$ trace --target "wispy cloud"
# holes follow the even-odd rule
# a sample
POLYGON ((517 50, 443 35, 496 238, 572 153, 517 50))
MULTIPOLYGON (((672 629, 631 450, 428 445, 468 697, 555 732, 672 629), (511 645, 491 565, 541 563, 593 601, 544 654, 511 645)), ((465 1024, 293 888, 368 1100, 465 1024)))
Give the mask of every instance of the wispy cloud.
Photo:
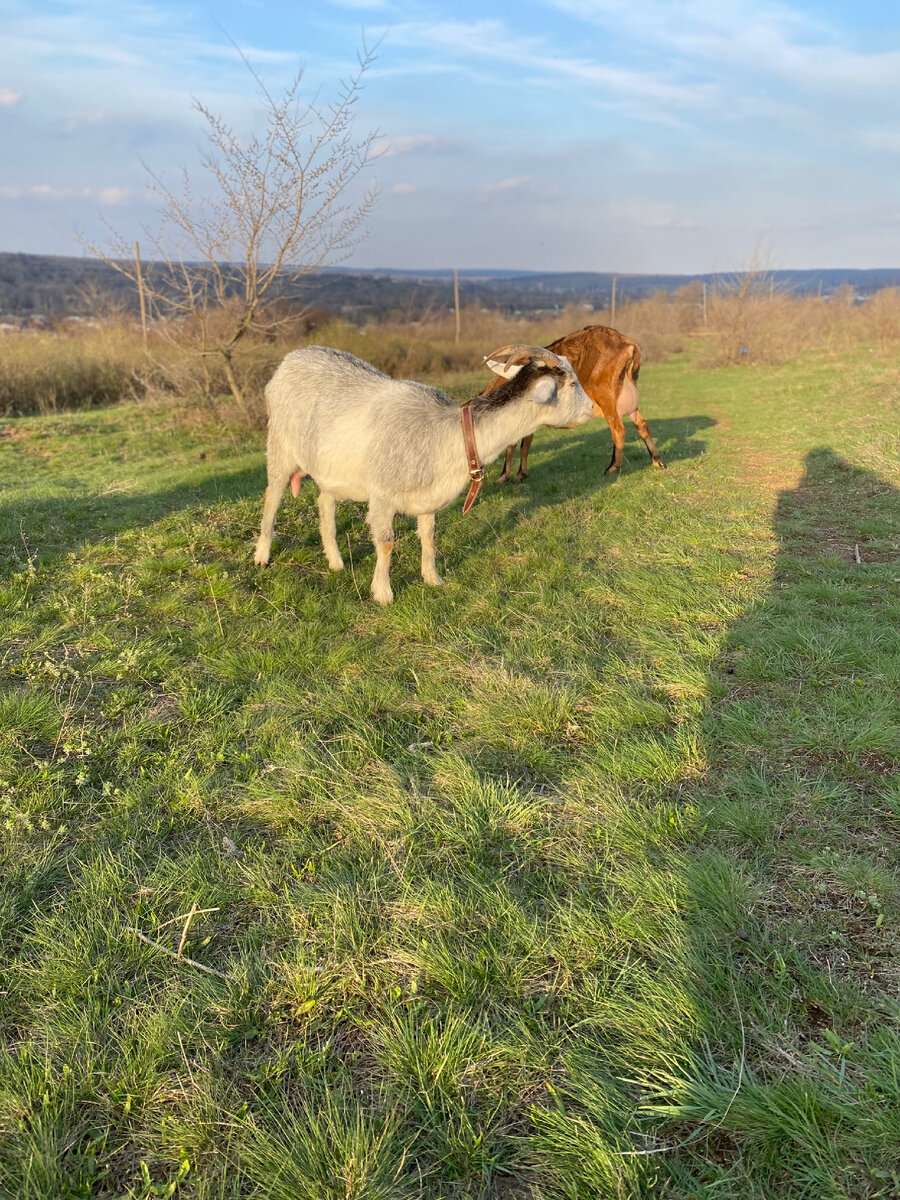
POLYGON ((73 133, 80 127, 86 125, 97 125, 106 122, 111 115, 107 109, 100 107, 94 109, 74 111, 66 114, 63 120, 63 128, 68 133, 73 133))
POLYGON ((698 222, 678 216, 674 204, 629 200, 627 201, 614 201, 605 206, 606 215, 612 221, 621 226, 649 229, 698 229, 698 222))
MULTIPOLYGON (((643 70, 617 66, 582 55, 566 54, 548 39, 517 33, 496 18, 470 22, 448 21, 434 23, 410 22, 392 29, 391 38, 404 44, 430 48, 465 58, 475 56, 514 66, 533 77, 530 81, 553 80, 563 83, 575 82, 597 89, 595 99, 613 107, 624 107, 635 102, 644 105, 643 113, 665 122, 673 120, 672 109, 700 110, 716 101, 716 85, 702 82, 679 82, 671 78, 665 69, 643 70)), ((511 78, 505 74, 497 78, 508 84, 511 78)))
MULTIPOLYGON (((414 266, 468 260, 477 265, 648 269, 706 268, 733 261, 765 229, 787 265, 900 261, 894 174, 900 152, 900 30, 895 9, 882 0, 855 8, 813 0, 536 0, 526 13, 511 0, 464 9, 448 0, 330 0, 316 6, 241 0, 220 18, 276 96, 301 65, 306 65, 302 96, 328 102, 335 85, 354 71, 360 21, 385 26, 385 37, 359 105, 359 130, 380 127, 382 199, 367 242, 351 260, 414 266)), ((6 86, 0 88, 0 122, 4 130, 3 227, 7 247, 62 252, 73 249, 69 228, 115 211, 126 236, 136 237, 154 209, 138 164, 142 159, 164 172, 195 167, 202 133, 190 105, 196 95, 242 136, 262 123, 253 81, 209 11, 167 0, 11 0, 0 19, 6 86)))
POLYGON ((87 187, 68 187, 42 183, 25 186, 7 185, 0 187, 0 198, 9 200, 30 197, 40 200, 53 201, 66 201, 76 199, 96 199, 103 206, 119 206, 132 195, 130 189, 119 186, 112 186, 99 188, 87 187))
POLYGON ((554 8, 664 53, 676 70, 710 71, 712 75, 752 75, 757 78, 774 77, 789 85, 824 94, 836 88, 849 89, 863 94, 886 90, 900 95, 900 51, 893 49, 854 50, 842 33, 808 12, 785 4, 760 4, 753 0, 684 0, 676 5, 664 0, 644 0, 639 6, 628 0, 548 0, 554 8))
POLYGON ((373 147, 373 152, 377 157, 388 158, 403 154, 408 154, 416 152, 435 152, 458 148, 458 143, 450 139, 431 134, 415 134, 388 138, 378 138, 373 147))
POLYGON ((329 0, 329 3, 336 7, 343 9, 356 10, 386 10, 389 6, 387 0, 329 0))
POLYGON ((97 197, 101 204, 107 206, 117 206, 122 204, 130 197, 131 193, 130 189, 118 186, 112 186, 100 189, 97 193, 97 197))
POLYGON ((76 189, 64 187, 58 187, 47 184, 38 184, 30 186, 27 190, 30 195, 40 199, 57 200, 69 199, 78 194, 76 189))
POLYGON ((518 190, 528 186, 532 181, 531 176, 525 175, 505 178, 495 182, 486 183, 480 186, 479 191, 482 195, 487 195, 518 190))
POLYGON ((900 130, 866 130, 861 133, 861 142, 867 149, 876 153, 900 154, 900 130))

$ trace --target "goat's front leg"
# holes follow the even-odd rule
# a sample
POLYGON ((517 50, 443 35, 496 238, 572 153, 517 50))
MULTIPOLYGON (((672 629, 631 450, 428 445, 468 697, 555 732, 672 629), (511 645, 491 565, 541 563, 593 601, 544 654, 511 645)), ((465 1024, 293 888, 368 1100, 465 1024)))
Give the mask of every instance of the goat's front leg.
POLYGON ((395 510, 389 502, 373 498, 369 503, 368 518, 371 533, 376 549, 377 559, 371 587, 373 599, 382 606, 392 603, 393 595, 389 578, 390 563, 394 537, 392 525, 395 510))
POLYGON ((435 513, 419 515, 417 522, 417 528, 421 546, 421 569, 423 580, 431 586, 439 586, 443 583, 436 570, 434 537, 435 521, 435 513))
POLYGON ((285 488, 291 475, 290 469, 285 467, 273 457, 268 466, 268 484, 265 493, 261 530, 256 546, 254 560, 256 565, 265 566, 269 563, 272 539, 277 511, 285 488))
POLYGON ((341 570, 344 565, 338 546, 336 538, 335 505, 335 497, 330 493, 321 490, 318 499, 320 534, 325 555, 331 570, 341 570))

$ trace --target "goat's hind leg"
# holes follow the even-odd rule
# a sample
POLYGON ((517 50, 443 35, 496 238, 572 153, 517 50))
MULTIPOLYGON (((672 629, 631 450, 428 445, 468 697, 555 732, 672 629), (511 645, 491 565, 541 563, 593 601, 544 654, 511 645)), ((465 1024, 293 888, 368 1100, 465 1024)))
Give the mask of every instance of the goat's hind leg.
POLYGON ((647 423, 637 408, 631 415, 631 419, 645 444, 654 466, 660 469, 665 469, 665 465, 662 461, 655 443, 650 433, 647 423))
POLYGON ((268 469, 268 485, 265 492, 261 529, 255 550, 254 561, 256 565, 265 566, 269 563, 275 520, 282 496, 292 474, 290 467, 270 465, 268 469))
POLYGON ((515 452, 516 446, 513 444, 506 448, 504 468, 498 479, 498 483, 503 483, 508 481, 510 473, 512 462, 515 452))
POLYGON ((391 503, 374 498, 369 502, 368 519, 371 533, 376 550, 377 559, 371 587, 373 599, 382 606, 392 603, 393 597, 389 576, 390 563, 394 537, 392 525, 395 511, 391 503))
POLYGON ((319 520, 320 534, 324 552, 331 570, 341 570, 344 565, 338 546, 336 536, 335 507, 335 497, 330 493, 321 490, 318 498, 319 520))
POLYGON ((434 586, 439 586, 443 583, 436 570, 434 537, 435 521, 435 513, 420 515, 417 520, 417 526, 418 534, 421 545, 421 573, 425 583, 434 586))
POLYGON ((625 429, 622 418, 615 412, 611 417, 607 417, 613 441, 613 455, 610 463, 604 474, 613 474, 620 470, 623 458, 625 435, 625 429))
POLYGON ((520 459, 519 470, 515 478, 517 482, 523 482, 527 477, 527 466, 530 449, 533 439, 533 435, 528 435, 522 439, 520 446, 520 459))

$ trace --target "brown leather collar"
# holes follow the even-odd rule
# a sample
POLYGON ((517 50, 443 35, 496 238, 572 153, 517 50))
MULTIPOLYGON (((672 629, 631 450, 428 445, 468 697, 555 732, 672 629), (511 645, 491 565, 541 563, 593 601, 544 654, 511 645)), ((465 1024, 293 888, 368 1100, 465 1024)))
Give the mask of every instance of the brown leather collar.
POLYGON ((479 458, 475 437, 473 416, 471 408, 471 400, 460 407, 462 429, 471 483, 462 510, 463 514, 467 514, 471 508, 481 488, 484 476, 484 471, 479 458))

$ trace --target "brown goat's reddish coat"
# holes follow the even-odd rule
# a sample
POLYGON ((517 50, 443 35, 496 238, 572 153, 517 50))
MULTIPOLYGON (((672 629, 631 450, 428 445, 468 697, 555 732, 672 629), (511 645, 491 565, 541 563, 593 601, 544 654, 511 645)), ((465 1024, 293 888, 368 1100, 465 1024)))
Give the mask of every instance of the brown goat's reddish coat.
MULTIPOLYGON (((566 335, 546 347, 556 354, 566 357, 575 371, 584 390, 593 402, 595 416, 603 416, 609 424, 613 441, 613 457, 605 473, 617 472, 621 466, 625 436, 625 429, 622 417, 616 409, 626 379, 637 385, 641 359, 640 347, 611 327, 594 325, 566 335)), ((646 446, 655 467, 664 467, 646 422, 635 404, 630 416, 646 446)), ((522 439, 520 454, 520 469, 516 478, 520 480, 527 477, 527 461, 533 435, 522 439)), ((508 479, 515 446, 507 447, 504 469, 498 481, 503 482, 508 479)), ((485 392, 491 391, 503 381, 498 379, 491 382, 485 392)))

